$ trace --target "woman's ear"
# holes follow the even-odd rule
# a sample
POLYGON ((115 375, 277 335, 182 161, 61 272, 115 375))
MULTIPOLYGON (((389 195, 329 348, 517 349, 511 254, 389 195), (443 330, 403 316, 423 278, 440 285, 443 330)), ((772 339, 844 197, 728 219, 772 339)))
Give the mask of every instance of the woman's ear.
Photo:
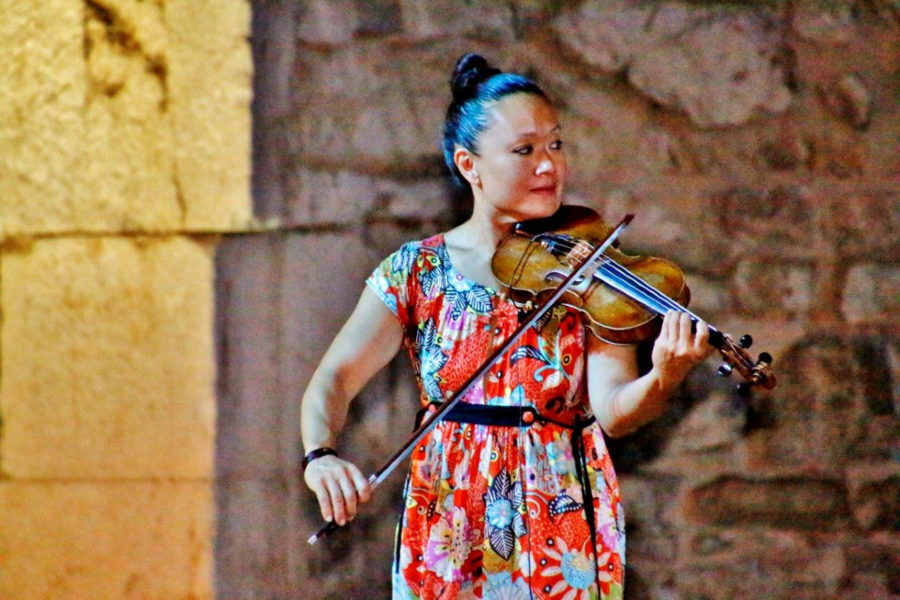
POLYGON ((453 156, 456 165, 462 175, 473 187, 480 186, 481 182, 477 170, 475 162, 475 155, 470 151, 464 148, 457 146, 453 156))

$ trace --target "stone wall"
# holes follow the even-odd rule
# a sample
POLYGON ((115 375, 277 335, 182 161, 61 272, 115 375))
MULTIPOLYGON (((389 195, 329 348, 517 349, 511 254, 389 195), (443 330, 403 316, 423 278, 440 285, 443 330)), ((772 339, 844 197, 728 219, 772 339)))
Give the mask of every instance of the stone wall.
POLYGON ((0 0, 0 291, 0 598, 206 598, 212 596, 213 477, 215 424, 214 255, 219 232, 247 229, 250 221, 250 4, 233 0, 43 0, 39 2, 0 0))
MULTIPOLYGON (((253 195, 257 216, 270 220, 271 232, 230 237, 218 257, 217 336, 220 366, 219 390, 217 587, 224 597, 384 597, 389 589, 389 568, 401 475, 391 478, 349 530, 310 549, 305 538, 320 525, 314 499, 297 478, 300 400, 306 382, 377 261, 402 243, 449 227, 466 217, 466 204, 448 190, 439 152, 439 130, 449 96, 447 80, 458 55, 479 50, 503 68, 531 74, 548 90, 560 110, 572 171, 567 200, 594 207, 611 221, 630 211, 637 214, 622 247, 670 258, 686 268, 696 310, 725 332, 754 335, 754 349, 774 354, 780 387, 743 404, 716 375, 714 360, 692 374, 664 417, 627 438, 610 441, 627 504, 629 598, 885 598, 900 595, 900 456, 898 452, 900 399, 900 9, 896 2, 838 0, 736 3, 714 2, 407 0, 313 0, 254 2, 255 105, 253 195)), ((388 456, 410 424, 417 397, 404 356, 368 386, 356 403, 340 449, 368 471, 388 456)))

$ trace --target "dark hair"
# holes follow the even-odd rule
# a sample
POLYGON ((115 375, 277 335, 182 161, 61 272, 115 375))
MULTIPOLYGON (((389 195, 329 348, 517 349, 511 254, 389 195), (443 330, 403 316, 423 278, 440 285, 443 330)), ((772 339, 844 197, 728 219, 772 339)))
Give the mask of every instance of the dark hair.
POLYGON ((474 153, 478 153, 478 139, 489 123, 487 109, 491 103, 498 101, 506 96, 517 93, 529 93, 547 99, 546 95, 534 81, 522 75, 504 72, 489 65, 484 57, 475 53, 469 53, 458 59, 450 82, 453 98, 447 112, 443 130, 443 155, 455 184, 465 190, 468 183, 462 175, 454 161, 455 146, 458 145, 474 153))

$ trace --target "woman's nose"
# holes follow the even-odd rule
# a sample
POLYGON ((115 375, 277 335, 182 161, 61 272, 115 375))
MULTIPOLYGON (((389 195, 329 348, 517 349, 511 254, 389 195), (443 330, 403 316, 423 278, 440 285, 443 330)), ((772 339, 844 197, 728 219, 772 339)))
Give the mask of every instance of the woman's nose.
POLYGON ((545 153, 539 163, 534 174, 539 175, 548 174, 552 174, 556 172, 556 166, 555 162, 549 153, 545 153))

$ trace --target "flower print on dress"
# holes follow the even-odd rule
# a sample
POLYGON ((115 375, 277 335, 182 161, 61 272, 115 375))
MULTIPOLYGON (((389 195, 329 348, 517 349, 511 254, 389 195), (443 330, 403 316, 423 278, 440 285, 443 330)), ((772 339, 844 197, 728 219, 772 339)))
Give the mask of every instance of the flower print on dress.
POLYGON ((462 567, 470 553, 472 543, 478 538, 469 527, 466 511, 461 508, 455 508, 443 514, 439 520, 431 530, 426 547, 424 559, 426 568, 440 577, 446 582, 456 582, 462 580, 462 567))
POLYGON ((396 289, 388 279, 381 277, 377 278, 373 278, 371 283, 375 286, 379 296, 391 312, 398 315, 399 308, 396 296, 394 294, 396 289))
POLYGON ((547 444, 546 449, 549 462, 554 471, 560 475, 575 474, 575 465, 570 436, 564 432, 560 433, 555 433, 553 442, 547 444))
POLYGON ((412 242, 403 245, 399 250, 392 255, 391 262, 391 271, 395 273, 400 273, 405 274, 411 272, 412 268, 415 264, 420 252, 420 245, 412 242))
POLYGON ((452 322, 459 319, 466 310, 470 310, 474 315, 483 316, 489 314, 492 308, 491 294, 486 287, 476 283, 466 278, 452 267, 445 246, 437 251, 447 272, 447 285, 444 294, 444 304, 450 307, 449 317, 452 322))
POLYGON ((526 402, 524 387, 520 384, 503 396, 496 396, 488 399, 486 403, 493 406, 529 406, 531 404, 526 402))
POLYGON ((576 483, 561 491, 548 503, 548 509, 551 519, 565 513, 578 511, 584 509, 584 504, 583 495, 579 484, 576 483))
POLYGON ((523 438, 525 450, 525 476, 528 488, 534 488, 550 496, 556 495, 560 488, 559 477, 555 474, 548 461, 546 449, 539 437, 529 430, 523 438))
POLYGON ((595 584, 596 573, 593 558, 583 547, 581 550, 569 549, 565 541, 558 537, 553 540, 548 540, 548 547, 544 552, 547 557, 555 560, 557 564, 552 564, 543 569, 541 575, 545 577, 555 577, 561 574, 564 578, 557 582, 549 591, 549 595, 552 597, 561 595, 561 600, 591 600, 590 587, 595 584))
MULTIPOLYGON (((533 375, 534 380, 538 382, 543 382, 543 390, 549 390, 558 386, 564 382, 565 376, 560 364, 548 355, 542 346, 539 341, 539 346, 524 345, 517 348, 510 357, 510 364, 514 365, 519 361, 526 358, 532 359, 540 361, 543 365, 534 370, 533 375)), ((539 337, 539 340, 544 339, 539 337)))
POLYGON ((612 509, 607 500, 601 496, 598 514, 598 521, 597 530, 600 535, 600 541, 604 547, 614 549, 618 547, 618 536, 616 524, 612 509))
POLYGON ((493 480, 485 497, 485 519, 490 547, 502 558, 507 559, 512 555, 516 538, 526 533, 526 528, 520 509, 523 503, 523 492, 521 482, 511 483, 507 472, 504 468, 493 480))
POLYGON ((580 338, 573 327, 572 319, 578 317, 566 311, 553 315, 559 321, 554 333, 543 333, 537 337, 537 345, 523 345, 516 349, 511 358, 511 365, 525 358, 535 359, 544 364, 533 371, 534 381, 543 382, 542 390, 551 390, 567 382, 569 393, 565 396, 566 403, 577 397, 575 393, 579 387, 580 375, 583 370, 583 350, 580 338))
POLYGON ((432 252, 421 252, 417 257, 416 265, 418 269, 418 277, 423 294, 427 297, 432 297, 432 291, 442 291, 445 286, 445 277, 446 273, 444 265, 438 255, 432 252))
POLYGON ((519 578, 513 581, 510 572, 502 572, 494 574, 489 573, 483 590, 484 598, 492 600, 530 600, 532 597, 527 583, 523 578, 519 578))
POLYGON ((442 338, 438 332, 433 319, 429 319, 419 326, 412 352, 419 362, 421 380, 426 393, 431 400, 441 401, 443 396, 440 384, 442 380, 439 374, 440 369, 446 364, 448 357, 441 348, 442 338))
POLYGON ((619 556, 623 565, 626 564, 626 533, 625 512, 623 504, 617 500, 616 503, 616 520, 617 548, 619 556))

